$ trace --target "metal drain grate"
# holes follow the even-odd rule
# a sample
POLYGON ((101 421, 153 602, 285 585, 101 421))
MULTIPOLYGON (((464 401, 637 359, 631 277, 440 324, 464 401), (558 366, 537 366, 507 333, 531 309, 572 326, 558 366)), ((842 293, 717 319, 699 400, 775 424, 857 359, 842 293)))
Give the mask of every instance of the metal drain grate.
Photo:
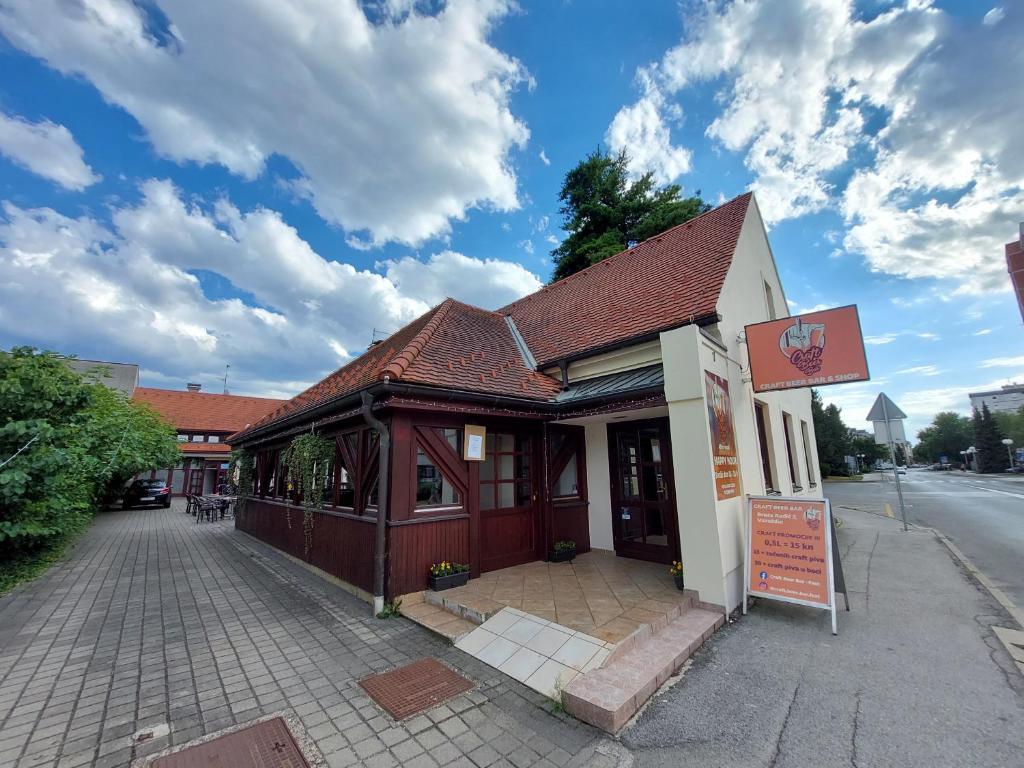
POLYGON ((360 684, 373 700, 397 720, 402 720, 431 708, 472 688, 474 684, 434 659, 423 659, 392 671, 365 678, 360 684))
POLYGON ((309 763, 305 760, 283 718, 277 717, 180 750, 156 759, 151 763, 151 768, 242 768, 309 768, 309 763))

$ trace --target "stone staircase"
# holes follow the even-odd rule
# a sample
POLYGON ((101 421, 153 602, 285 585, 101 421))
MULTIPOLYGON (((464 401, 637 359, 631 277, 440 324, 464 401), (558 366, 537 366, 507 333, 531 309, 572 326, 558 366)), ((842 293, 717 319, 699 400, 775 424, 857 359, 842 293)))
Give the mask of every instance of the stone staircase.
MULTIPOLYGON (((698 593, 687 590, 687 598, 662 618, 641 626, 617 644, 601 665, 574 678, 560 691, 566 711, 579 719, 613 734, 619 731, 640 708, 702 645, 725 621, 722 607, 700 602, 698 593)), ((444 592, 427 591, 403 597, 402 614, 446 637, 454 643, 485 622, 505 606, 496 603, 485 608, 465 605, 444 592)))
POLYGON ((613 734, 619 731, 640 708, 724 622, 724 612, 720 607, 699 603, 691 608, 681 607, 678 615, 652 625, 643 625, 635 632, 617 645, 601 667, 573 679, 562 692, 562 702, 567 712, 581 720, 613 734))

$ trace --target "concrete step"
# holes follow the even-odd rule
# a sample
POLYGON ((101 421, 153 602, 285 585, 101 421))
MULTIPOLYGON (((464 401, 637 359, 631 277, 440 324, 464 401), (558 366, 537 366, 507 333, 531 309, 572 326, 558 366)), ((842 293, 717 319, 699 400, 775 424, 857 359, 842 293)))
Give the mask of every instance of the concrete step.
POLYGON ((403 596, 400 611, 403 616, 438 634, 454 643, 476 628, 477 624, 467 620, 456 614, 425 599, 426 593, 414 593, 403 596))
POLYGON ((579 719, 613 734, 619 731, 640 708, 725 621, 722 610, 699 605, 681 611, 677 617, 658 626, 645 625, 619 644, 601 667, 574 678, 562 692, 562 701, 566 711, 579 719))
POLYGON ((506 606, 489 599, 483 598, 474 600, 471 605, 451 595, 446 591, 439 591, 427 590, 422 593, 425 602, 447 611, 458 617, 477 625, 481 624, 506 606))

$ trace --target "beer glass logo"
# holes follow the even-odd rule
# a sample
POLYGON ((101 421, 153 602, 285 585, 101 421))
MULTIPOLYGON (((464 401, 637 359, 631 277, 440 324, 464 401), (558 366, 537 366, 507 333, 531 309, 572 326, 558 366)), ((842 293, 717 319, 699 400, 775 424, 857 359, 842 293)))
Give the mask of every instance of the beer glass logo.
POLYGON ((825 325, 821 323, 805 323, 798 317, 794 323, 783 331, 779 341, 780 349, 793 365, 806 375, 811 375, 820 371, 822 367, 822 359, 825 342, 825 325))

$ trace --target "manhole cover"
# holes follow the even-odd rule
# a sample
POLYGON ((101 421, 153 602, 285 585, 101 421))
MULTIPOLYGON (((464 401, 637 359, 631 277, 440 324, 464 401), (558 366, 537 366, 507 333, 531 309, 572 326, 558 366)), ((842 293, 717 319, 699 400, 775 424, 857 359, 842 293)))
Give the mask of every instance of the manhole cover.
POLYGON ((360 684, 373 700, 397 720, 401 720, 431 708, 455 696, 471 689, 474 684, 434 659, 423 659, 392 671, 365 678, 360 684))
POLYGON ((286 724, 282 718, 277 717, 181 750, 158 758, 151 764, 152 768, 257 768, 309 768, 309 764, 304 758, 286 724))

